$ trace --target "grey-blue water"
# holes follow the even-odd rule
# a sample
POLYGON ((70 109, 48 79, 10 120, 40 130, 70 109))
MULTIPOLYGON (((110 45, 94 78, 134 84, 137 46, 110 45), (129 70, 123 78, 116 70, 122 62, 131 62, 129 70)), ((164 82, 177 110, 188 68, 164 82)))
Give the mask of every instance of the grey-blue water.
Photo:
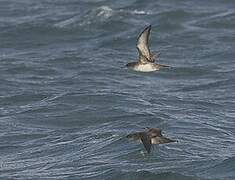
POLYGON ((174 0, 118 0, 37 0, 0 0, 0 179, 75 179, 79 180, 92 179, 171 180, 235 180, 235 2, 231 0, 212 1, 174 0), (152 24, 150 44, 152 51, 162 52, 158 63, 171 65, 173 68, 151 73, 140 73, 126 69, 125 63, 137 60, 138 56, 135 44, 139 33, 149 24, 152 24), (149 156, 142 145, 127 141, 125 137, 128 133, 143 130, 145 126, 162 128, 165 135, 180 142, 156 146, 149 156))

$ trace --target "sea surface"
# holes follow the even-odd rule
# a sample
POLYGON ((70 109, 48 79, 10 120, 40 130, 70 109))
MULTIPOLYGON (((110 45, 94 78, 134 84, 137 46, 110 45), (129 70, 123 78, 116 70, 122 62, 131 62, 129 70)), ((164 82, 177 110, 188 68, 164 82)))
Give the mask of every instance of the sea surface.
POLYGON ((0 180, 46 179, 96 180, 235 180, 235 175, 235 0, 207 1, 181 0, 39 0, 0 0, 0 180), (135 46, 138 35, 146 26, 152 24, 150 40, 151 52, 162 52, 157 62, 172 66, 157 72, 144 73, 128 70, 125 65, 138 59, 138 53, 135 46), (130 142, 124 137, 129 133, 141 131, 146 127, 159 127, 167 137, 178 140, 178 142, 156 146, 151 153, 147 154, 142 144, 130 142))

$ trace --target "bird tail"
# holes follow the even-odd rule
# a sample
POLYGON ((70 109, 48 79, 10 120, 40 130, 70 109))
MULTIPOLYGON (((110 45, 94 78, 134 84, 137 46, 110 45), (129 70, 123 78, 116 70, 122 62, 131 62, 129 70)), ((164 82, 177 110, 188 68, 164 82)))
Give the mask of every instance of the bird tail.
POLYGON ((169 143, 173 142, 177 142, 178 141, 167 138, 163 136, 162 138, 161 136, 160 143, 161 144, 169 143))
POLYGON ((169 67, 168 68, 172 66, 160 64, 156 64, 160 67, 167 67, 165 68, 169 67))

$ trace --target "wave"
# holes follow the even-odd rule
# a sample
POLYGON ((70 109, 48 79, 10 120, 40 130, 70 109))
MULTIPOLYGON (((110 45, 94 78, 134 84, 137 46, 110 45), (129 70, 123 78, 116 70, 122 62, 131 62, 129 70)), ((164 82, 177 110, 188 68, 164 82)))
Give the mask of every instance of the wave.
POLYGON ((82 26, 87 25, 101 21, 105 21, 106 20, 112 16, 113 16, 114 12, 114 10, 108 6, 102 6, 89 10, 86 13, 82 14, 76 15, 67 19, 60 21, 54 24, 55 27, 63 28, 77 26, 82 26))
POLYGON ((205 176, 211 178, 225 178, 229 180, 230 179, 234 179, 235 175, 235 156, 234 156, 232 157, 231 157, 212 167, 207 169, 207 170, 201 173, 202 176, 205 176))
POLYGON ((192 20, 188 25, 197 26, 203 28, 221 28, 232 29, 234 28, 234 23, 230 23, 234 21, 234 10, 226 10, 226 11, 210 15, 206 17, 201 18, 196 20, 192 20))
POLYGON ((173 172, 166 172, 158 173, 158 174, 147 171, 128 172, 120 172, 116 171, 118 172, 113 172, 111 173, 115 175, 111 175, 111 177, 106 178, 109 179, 119 179, 142 180, 142 179, 147 180, 155 180, 153 179, 162 180, 174 180, 178 179, 183 180, 199 180, 199 178, 190 176, 186 176, 182 174, 173 172))
POLYGON ((135 9, 131 10, 121 9, 114 9, 108 6, 100 6, 87 11, 83 14, 79 14, 64 20, 58 22, 53 25, 56 27, 61 28, 81 26, 85 26, 87 25, 100 23, 108 21, 112 18, 116 18, 114 19, 117 20, 123 19, 127 16, 132 15, 150 15, 154 13, 150 11, 148 11, 135 9))
POLYGON ((208 89, 221 88, 229 87, 230 85, 234 83, 234 80, 232 79, 228 79, 224 80, 217 80, 212 82, 204 83, 206 84, 193 85, 189 85, 191 86, 181 88, 180 91, 186 92, 191 91, 196 91, 208 89))

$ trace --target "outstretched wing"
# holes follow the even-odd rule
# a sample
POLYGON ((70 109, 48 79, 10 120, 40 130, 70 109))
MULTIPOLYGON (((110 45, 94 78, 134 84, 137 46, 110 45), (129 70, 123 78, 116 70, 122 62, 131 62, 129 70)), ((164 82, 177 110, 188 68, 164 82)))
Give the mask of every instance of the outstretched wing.
POLYGON ((149 25, 149 26, 145 28, 141 34, 139 36, 137 42, 137 46, 136 44, 139 54, 139 60, 141 63, 148 62, 154 62, 154 58, 153 60, 152 56, 150 52, 149 45, 149 38, 151 27, 151 25, 149 25))
POLYGON ((144 146, 148 153, 150 153, 152 144, 151 143, 151 139, 146 132, 143 132, 140 134, 141 140, 144 146))
POLYGON ((126 136, 129 140, 134 140, 135 141, 140 140, 140 133, 139 132, 137 133, 133 133, 126 136))

